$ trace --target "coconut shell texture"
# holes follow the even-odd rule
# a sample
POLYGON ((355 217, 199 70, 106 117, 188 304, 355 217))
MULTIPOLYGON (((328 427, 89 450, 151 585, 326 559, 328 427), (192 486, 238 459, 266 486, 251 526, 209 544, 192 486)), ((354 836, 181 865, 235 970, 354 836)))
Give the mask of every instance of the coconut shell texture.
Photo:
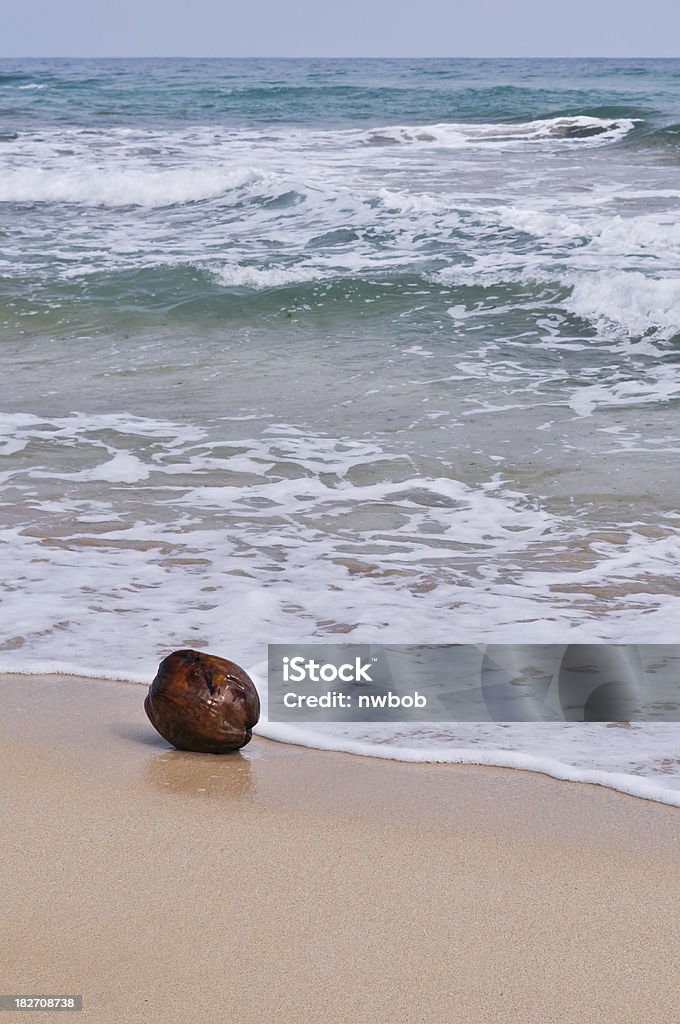
POLYGON ((178 749, 207 753, 222 754, 241 748, 250 741, 253 728, 259 720, 260 704, 258 693, 252 681, 243 669, 231 661, 212 655, 192 650, 180 650, 171 654, 162 661, 145 699, 145 711, 152 724, 164 739, 178 749))

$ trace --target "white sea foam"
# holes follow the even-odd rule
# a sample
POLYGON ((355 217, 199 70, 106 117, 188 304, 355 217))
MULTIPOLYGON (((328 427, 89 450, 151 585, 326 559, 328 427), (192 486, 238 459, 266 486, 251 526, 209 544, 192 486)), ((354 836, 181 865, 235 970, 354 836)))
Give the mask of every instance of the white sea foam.
POLYGON ((668 340, 680 333, 680 281, 676 278, 660 278, 648 276, 636 271, 610 273, 604 272, 585 276, 575 282, 571 295, 565 304, 570 311, 593 322, 599 330, 606 332, 623 330, 631 336, 639 336, 652 333, 658 338, 668 340))
POLYGON ((588 232, 584 225, 565 215, 553 212, 513 207, 500 211, 499 218, 500 225, 510 227, 517 231, 530 234, 540 239, 550 239, 555 242, 575 240, 587 236, 588 232))
POLYGON ((91 469, 82 471, 79 475, 82 479, 107 481, 115 483, 120 482, 132 483, 147 479, 150 472, 150 467, 146 466, 138 457, 127 452, 119 451, 109 460, 91 469))
POLYGON ((680 374, 672 369, 663 369, 651 371, 647 380, 632 379, 623 380, 609 384, 601 383, 577 388, 569 400, 570 407, 580 416, 590 416, 598 408, 608 408, 645 405, 672 401, 680 398, 680 374))
POLYGON ((603 253, 630 256, 641 255, 657 259, 661 255, 665 258, 680 259, 680 224, 672 215, 657 216, 646 213, 642 215, 624 217, 620 215, 604 217, 593 236, 592 248, 600 249, 603 253))
POLYGON ((213 169, 195 170, 190 169, 164 170, 129 168, 119 171, 93 165, 65 170, 22 169, 9 171, 0 176, 0 202, 31 203, 66 203, 93 206, 123 207, 128 206, 161 207, 213 198, 257 180, 257 172, 247 167, 224 170, 213 169))
POLYGON ((299 265, 294 268, 288 269, 274 266, 264 268, 240 265, 218 267, 214 272, 217 279, 222 285, 229 287, 258 289, 285 286, 291 284, 317 280, 327 275, 319 267, 299 265))

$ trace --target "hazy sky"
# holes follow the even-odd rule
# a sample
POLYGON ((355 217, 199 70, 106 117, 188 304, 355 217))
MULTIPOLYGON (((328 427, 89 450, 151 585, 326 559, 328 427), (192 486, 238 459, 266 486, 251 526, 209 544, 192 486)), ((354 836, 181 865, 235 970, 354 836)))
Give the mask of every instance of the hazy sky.
POLYGON ((595 56, 680 56, 680 0, 437 0, 243 0, 239 4, 220 0, 3 0, 0 56, 595 56))

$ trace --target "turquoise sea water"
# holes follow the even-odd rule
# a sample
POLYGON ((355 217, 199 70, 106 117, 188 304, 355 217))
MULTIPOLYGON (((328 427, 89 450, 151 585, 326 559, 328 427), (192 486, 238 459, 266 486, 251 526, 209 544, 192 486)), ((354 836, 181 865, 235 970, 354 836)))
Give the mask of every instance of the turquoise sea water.
MULTIPOLYGON (((150 679, 159 658, 175 647, 204 646, 251 666, 266 657, 266 643, 334 638, 371 642, 675 642, 678 624, 680 315, 680 61, 368 61, 18 61, 0 60, 0 462, 2 626, 0 668, 81 670, 150 679)), ((424 752, 452 738, 408 739, 424 752)), ((582 754, 589 765, 600 738, 582 754)))

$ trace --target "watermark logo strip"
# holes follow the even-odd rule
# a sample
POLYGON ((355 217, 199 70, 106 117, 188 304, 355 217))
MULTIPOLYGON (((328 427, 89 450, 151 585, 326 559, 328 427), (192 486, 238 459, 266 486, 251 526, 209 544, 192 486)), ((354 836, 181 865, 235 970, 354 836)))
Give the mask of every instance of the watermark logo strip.
POLYGON ((269 645, 268 682, 269 720, 281 722, 453 722, 476 721, 514 722, 579 721, 680 721, 680 644, 658 645, 571 644, 567 645, 455 644, 425 645, 331 644, 269 645))

